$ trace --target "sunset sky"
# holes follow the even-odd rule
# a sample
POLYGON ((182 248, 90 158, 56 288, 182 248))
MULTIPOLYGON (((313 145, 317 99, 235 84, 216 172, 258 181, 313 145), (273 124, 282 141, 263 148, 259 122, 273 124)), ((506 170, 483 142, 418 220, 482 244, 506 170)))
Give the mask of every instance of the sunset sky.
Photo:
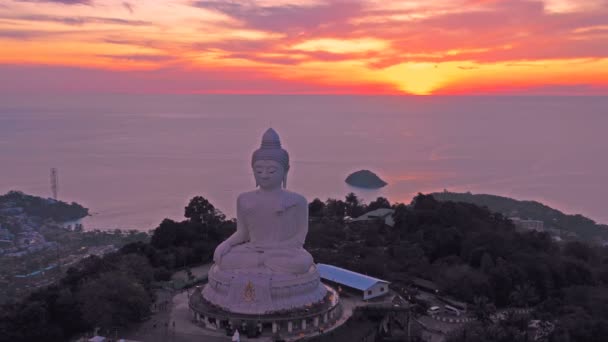
POLYGON ((156 93, 232 93, 409 94, 497 94, 608 95, 608 0, 417 0, 403 1, 381 0, 256 0, 234 1, 212 0, 0 0, 0 91, 4 93, 156 93))

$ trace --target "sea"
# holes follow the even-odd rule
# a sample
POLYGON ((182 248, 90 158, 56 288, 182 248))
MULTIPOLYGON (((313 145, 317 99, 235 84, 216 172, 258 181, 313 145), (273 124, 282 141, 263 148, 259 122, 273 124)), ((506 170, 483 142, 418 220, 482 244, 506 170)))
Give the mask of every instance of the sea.
POLYGON ((183 220, 184 208, 192 197, 202 195, 229 217, 235 217, 235 201, 238 194, 255 188, 251 165, 251 154, 260 145, 262 133, 271 126, 277 131, 292 160, 286 187, 310 199, 344 198, 351 191, 368 203, 381 195, 393 202, 409 203, 415 194, 443 191, 486 193, 542 202, 569 214, 583 214, 600 223, 608 223, 608 97, 470 96, 427 96, 241 95, 0 95, 0 193, 16 190, 44 197, 51 197, 50 169, 56 167, 58 174, 58 199, 68 202, 77 202, 89 208, 92 215, 84 220, 85 230, 134 229, 146 231, 156 228, 164 218, 183 220), (364 169, 374 172, 389 184, 377 191, 352 188, 344 182, 349 173, 364 169))

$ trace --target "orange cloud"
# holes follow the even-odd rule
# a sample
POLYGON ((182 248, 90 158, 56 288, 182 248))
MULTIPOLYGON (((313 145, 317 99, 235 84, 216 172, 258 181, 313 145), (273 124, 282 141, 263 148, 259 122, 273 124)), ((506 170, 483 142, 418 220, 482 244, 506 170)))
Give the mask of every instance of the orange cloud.
MULTIPOLYGON (((141 2, 126 2, 122 0, 6 0, 0 8, 0 63, 14 67, 33 65, 50 65, 78 70, 118 70, 129 78, 129 71, 182 70, 173 74, 182 78, 189 70, 213 71, 214 77, 226 79, 218 89, 204 88, 210 92, 285 92, 284 83, 306 85, 291 89, 295 92, 342 93, 468 94, 473 93, 560 93, 593 94, 605 92, 608 87, 608 67, 608 0, 540 0, 434 0, 430 1, 362 0, 340 1, 318 0, 254 0, 239 2, 220 0, 176 0, 141 2), (234 73, 254 78, 247 89, 233 78, 234 73), (264 80, 263 90, 255 88, 258 80, 264 80)), ((199 92, 198 88, 187 89, 185 81, 183 92, 199 92)))

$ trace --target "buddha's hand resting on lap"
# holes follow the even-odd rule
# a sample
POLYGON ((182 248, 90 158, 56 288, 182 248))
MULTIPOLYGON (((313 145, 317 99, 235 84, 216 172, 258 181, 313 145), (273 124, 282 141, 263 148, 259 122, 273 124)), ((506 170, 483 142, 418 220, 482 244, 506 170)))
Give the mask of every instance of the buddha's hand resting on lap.
POLYGON ((218 264, 221 262, 221 258, 230 251, 231 247, 231 246, 224 241, 216 247, 214 254, 213 259, 216 264, 218 264))

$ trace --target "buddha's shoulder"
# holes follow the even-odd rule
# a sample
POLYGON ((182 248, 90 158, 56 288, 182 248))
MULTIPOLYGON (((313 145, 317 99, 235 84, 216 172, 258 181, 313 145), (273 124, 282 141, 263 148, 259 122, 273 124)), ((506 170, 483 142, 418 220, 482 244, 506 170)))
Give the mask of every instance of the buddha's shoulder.
POLYGON ((240 203, 251 201, 255 198, 256 192, 256 190, 252 190, 254 191, 250 191, 239 194, 237 198, 237 202, 242 202, 240 203))
MULTIPOLYGON (((308 203, 305 197, 300 194, 291 191, 283 190, 281 194, 286 202, 295 204, 308 206, 308 203)), ((257 200, 256 199, 259 194, 257 190, 241 193, 237 198, 237 202, 245 204, 250 203, 257 200)))
POLYGON ((299 205, 303 205, 308 206, 308 203, 306 198, 302 195, 301 194, 285 190, 284 191, 283 193, 285 197, 290 202, 295 203, 299 205))

